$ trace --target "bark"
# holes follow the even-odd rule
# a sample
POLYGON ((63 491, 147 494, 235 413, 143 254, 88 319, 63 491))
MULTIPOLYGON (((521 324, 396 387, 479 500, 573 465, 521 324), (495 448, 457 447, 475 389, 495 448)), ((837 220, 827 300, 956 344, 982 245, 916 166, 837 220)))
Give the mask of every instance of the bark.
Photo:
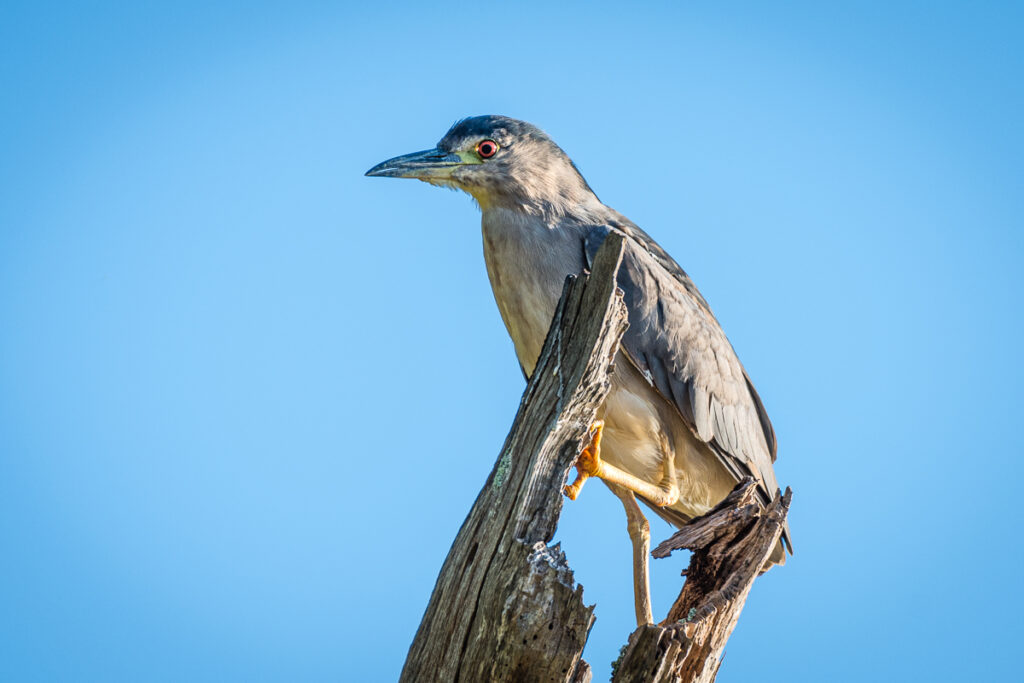
POLYGON ((626 308, 614 282, 623 249, 622 237, 610 234, 595 259, 592 274, 568 279, 540 358, 525 391, 514 424, 494 468, 458 534, 445 561, 403 669, 400 681, 480 682, 485 681, 590 681, 590 669, 580 657, 594 618, 558 545, 550 546, 562 505, 561 490, 567 475, 589 436, 589 429, 610 387, 608 374, 627 322, 626 308))
MULTIPOLYGON (((615 277, 624 247, 622 236, 611 232, 596 255, 591 273, 568 278, 538 363, 524 393, 515 421, 494 467, 457 536, 444 563, 401 674, 401 682, 590 682, 592 671, 581 655, 595 617, 559 546, 551 543, 561 509, 563 484, 580 451, 589 439, 589 429, 610 388, 609 375, 628 317, 615 277)), ((680 547, 694 550, 683 590, 663 625, 640 627, 632 635, 614 669, 613 681, 713 681, 723 650, 752 584, 779 537, 789 503, 790 491, 762 511, 755 500, 753 480, 745 480, 717 507, 678 532, 652 553, 659 558, 680 547)))

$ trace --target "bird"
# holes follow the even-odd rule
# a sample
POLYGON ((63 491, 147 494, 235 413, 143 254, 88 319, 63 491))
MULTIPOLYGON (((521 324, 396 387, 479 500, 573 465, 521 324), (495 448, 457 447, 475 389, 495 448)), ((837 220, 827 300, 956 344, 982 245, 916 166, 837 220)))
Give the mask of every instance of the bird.
MULTIPOLYGON (((433 148, 388 159, 366 171, 366 176, 414 179, 468 193, 480 207, 485 265, 496 303, 524 375, 529 378, 535 368, 567 276, 588 272, 598 248, 611 231, 624 235, 625 249, 616 279, 628 311, 628 326, 614 360, 610 391, 597 413, 588 444, 576 460, 577 479, 564 487, 565 496, 575 500, 588 477, 599 477, 624 506, 633 554, 634 605, 638 626, 653 623, 649 579, 650 526, 638 501, 678 528, 715 507, 745 476, 754 478, 761 504, 766 506, 779 489, 773 467, 777 456, 776 435, 759 394, 703 295, 680 265, 640 227, 599 199, 569 156, 541 129, 524 121, 497 115, 483 115, 458 120, 433 148)), ((785 563, 786 550, 792 551, 788 526, 764 567, 785 563)))

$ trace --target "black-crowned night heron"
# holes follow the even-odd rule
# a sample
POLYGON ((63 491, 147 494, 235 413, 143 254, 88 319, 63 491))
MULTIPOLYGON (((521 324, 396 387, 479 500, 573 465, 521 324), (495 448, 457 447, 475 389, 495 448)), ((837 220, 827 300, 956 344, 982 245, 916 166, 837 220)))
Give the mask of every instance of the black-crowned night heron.
MULTIPOLYGON (((481 207, 484 256, 493 292, 525 375, 534 370, 567 275, 587 270, 605 235, 616 230, 628 237, 618 280, 628 308, 629 324, 615 362, 610 393, 600 409, 591 442, 576 465, 581 475, 565 491, 574 500, 587 475, 601 478, 625 506, 634 558, 634 589, 638 624, 652 623, 648 579, 649 525, 636 501, 637 496, 670 523, 680 527, 720 502, 744 475, 756 478, 763 504, 778 490, 773 468, 777 448, 774 431, 756 390, 704 298, 682 268, 643 230, 599 200, 567 155, 543 132, 531 124, 500 116, 479 116, 457 122, 433 149, 393 158, 370 169, 368 176, 412 178, 469 192, 481 207)), ((781 541, 770 560, 781 564, 785 557, 781 541)))

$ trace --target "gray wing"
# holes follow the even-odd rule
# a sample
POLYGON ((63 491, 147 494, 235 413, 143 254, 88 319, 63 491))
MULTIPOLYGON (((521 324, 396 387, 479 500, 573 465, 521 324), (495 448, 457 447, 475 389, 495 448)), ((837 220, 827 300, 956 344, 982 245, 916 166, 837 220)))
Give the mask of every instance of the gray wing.
POLYGON ((778 489, 772 465, 776 451, 775 434, 763 406, 734 350, 707 304, 690 279, 672 258, 644 232, 632 224, 620 223, 613 227, 597 226, 587 232, 585 249, 589 265, 606 235, 613 229, 629 236, 617 280, 629 310, 629 326, 621 342, 625 353, 658 392, 675 406, 695 435, 709 446, 725 467, 737 480, 749 474, 759 481, 764 504, 768 502, 778 489))

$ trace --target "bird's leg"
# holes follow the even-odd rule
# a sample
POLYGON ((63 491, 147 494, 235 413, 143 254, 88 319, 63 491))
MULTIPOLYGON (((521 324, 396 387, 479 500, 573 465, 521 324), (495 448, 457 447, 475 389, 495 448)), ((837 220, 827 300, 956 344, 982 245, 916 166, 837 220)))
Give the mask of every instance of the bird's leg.
POLYGON ((609 488, 623 503, 627 518, 627 528, 633 548, 633 575, 636 621, 638 626, 653 624, 653 619, 650 595, 648 555, 650 550, 650 533, 648 521, 641 510, 632 491, 606 481, 609 488))
POLYGON ((652 504, 661 507, 674 504, 678 500, 679 492, 675 476, 673 453, 663 443, 663 476, 660 484, 652 484, 600 459, 600 444, 604 423, 598 420, 592 428, 592 442, 581 452, 576 464, 578 473, 574 482, 564 487, 563 491, 570 499, 575 500, 587 478, 592 476, 600 478, 607 483, 616 484, 643 497, 652 504))
POLYGON ((664 506, 671 505, 678 501, 680 493, 676 477, 675 466, 675 454, 666 435, 662 432, 661 439, 661 449, 663 457, 663 474, 661 482, 658 484, 658 488, 661 492, 661 500, 666 502, 655 503, 664 506))
POLYGON ((593 463, 599 463, 599 457, 600 443, 603 432, 604 420, 598 420, 590 427, 591 443, 586 446, 578 457, 576 465, 577 475, 574 481, 563 488, 564 494, 572 500, 576 500, 585 481, 590 477, 595 466, 593 463))

